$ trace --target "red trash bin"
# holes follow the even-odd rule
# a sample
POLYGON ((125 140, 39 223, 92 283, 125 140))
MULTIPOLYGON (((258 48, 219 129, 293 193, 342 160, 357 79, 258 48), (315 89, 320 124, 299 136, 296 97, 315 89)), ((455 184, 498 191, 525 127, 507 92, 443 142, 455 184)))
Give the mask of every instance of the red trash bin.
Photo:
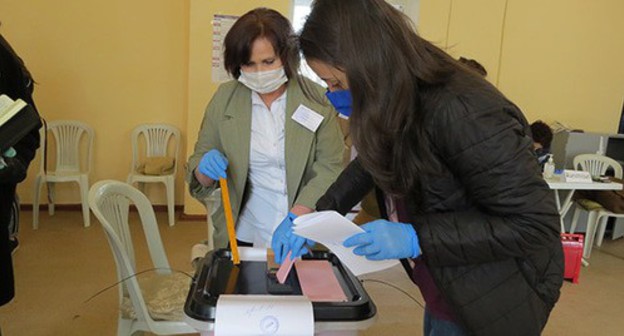
POLYGON ((584 236, 580 234, 570 234, 562 233, 561 238, 565 259, 564 279, 571 279, 574 284, 578 283, 581 268, 584 240, 584 236))

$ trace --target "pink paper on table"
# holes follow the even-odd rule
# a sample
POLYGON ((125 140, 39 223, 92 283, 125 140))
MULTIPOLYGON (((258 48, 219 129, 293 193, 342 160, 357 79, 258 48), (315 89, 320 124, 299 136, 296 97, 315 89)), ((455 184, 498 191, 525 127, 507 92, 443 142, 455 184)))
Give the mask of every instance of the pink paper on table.
POLYGON ((291 253, 290 251, 276 273, 276 277, 277 279, 280 284, 284 284, 285 281, 295 261, 296 260, 291 260, 291 253))
POLYGON ((334 273, 331 264, 326 260, 298 260, 295 265, 302 292, 310 301, 317 302, 346 302, 347 298, 334 273))

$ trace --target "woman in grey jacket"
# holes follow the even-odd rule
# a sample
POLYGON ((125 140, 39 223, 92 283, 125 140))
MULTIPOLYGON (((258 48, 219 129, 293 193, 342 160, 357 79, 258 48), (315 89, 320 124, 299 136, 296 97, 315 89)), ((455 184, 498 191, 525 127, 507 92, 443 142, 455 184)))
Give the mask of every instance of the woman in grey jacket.
POLYGON ((443 51, 418 36, 402 14, 382 0, 316 0, 300 36, 300 46, 308 63, 336 95, 348 90, 352 95, 351 132, 358 155, 317 203, 317 210, 332 209, 345 213, 370 190, 376 187, 381 193, 380 205, 385 205, 386 218, 363 225, 365 232, 349 238, 344 244, 370 259, 404 259, 409 266, 410 276, 419 287, 426 301, 425 335, 538 335, 545 325, 550 312, 558 298, 563 279, 563 257, 558 228, 558 215, 552 194, 541 176, 533 153, 529 127, 520 110, 482 77, 465 68, 443 51))

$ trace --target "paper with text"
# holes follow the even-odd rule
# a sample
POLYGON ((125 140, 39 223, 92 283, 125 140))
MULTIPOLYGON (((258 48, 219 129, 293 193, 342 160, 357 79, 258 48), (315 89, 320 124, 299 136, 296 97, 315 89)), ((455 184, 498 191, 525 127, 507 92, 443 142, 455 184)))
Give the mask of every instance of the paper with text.
POLYGON ((220 295, 216 305, 215 330, 215 336, 250 335, 314 335, 314 325, 313 308, 311 302, 304 296, 255 295, 220 295))
POLYGON ((313 132, 316 132, 321 123, 323 119, 323 116, 309 108, 301 104, 296 110, 292 116, 292 119, 308 129, 313 132))
POLYGON ((324 245, 331 250, 352 273, 357 276, 372 272, 376 272, 399 264, 398 260, 391 260, 373 261, 357 255, 352 252, 353 248, 348 248, 343 246, 344 240, 357 233, 365 231, 349 220, 335 211, 321 211, 300 216, 294 220, 294 225, 293 230, 295 234, 315 241, 324 245))

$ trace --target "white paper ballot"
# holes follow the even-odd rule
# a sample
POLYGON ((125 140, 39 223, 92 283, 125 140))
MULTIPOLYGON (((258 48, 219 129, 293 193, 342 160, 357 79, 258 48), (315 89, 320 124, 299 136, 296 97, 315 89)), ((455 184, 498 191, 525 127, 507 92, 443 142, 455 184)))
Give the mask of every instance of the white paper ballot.
POLYGON ((216 305, 215 328, 215 336, 270 335, 282 335, 305 336, 314 334, 314 321, 312 303, 304 296, 253 295, 220 295, 216 305))
POLYGON ((293 230, 295 234, 315 241, 324 245, 331 250, 352 273, 356 276, 385 269, 399 264, 398 260, 392 260, 372 261, 353 253, 353 248, 347 248, 343 246, 344 240, 357 233, 365 231, 349 220, 335 211, 321 211, 300 216, 294 220, 294 225, 293 230))

